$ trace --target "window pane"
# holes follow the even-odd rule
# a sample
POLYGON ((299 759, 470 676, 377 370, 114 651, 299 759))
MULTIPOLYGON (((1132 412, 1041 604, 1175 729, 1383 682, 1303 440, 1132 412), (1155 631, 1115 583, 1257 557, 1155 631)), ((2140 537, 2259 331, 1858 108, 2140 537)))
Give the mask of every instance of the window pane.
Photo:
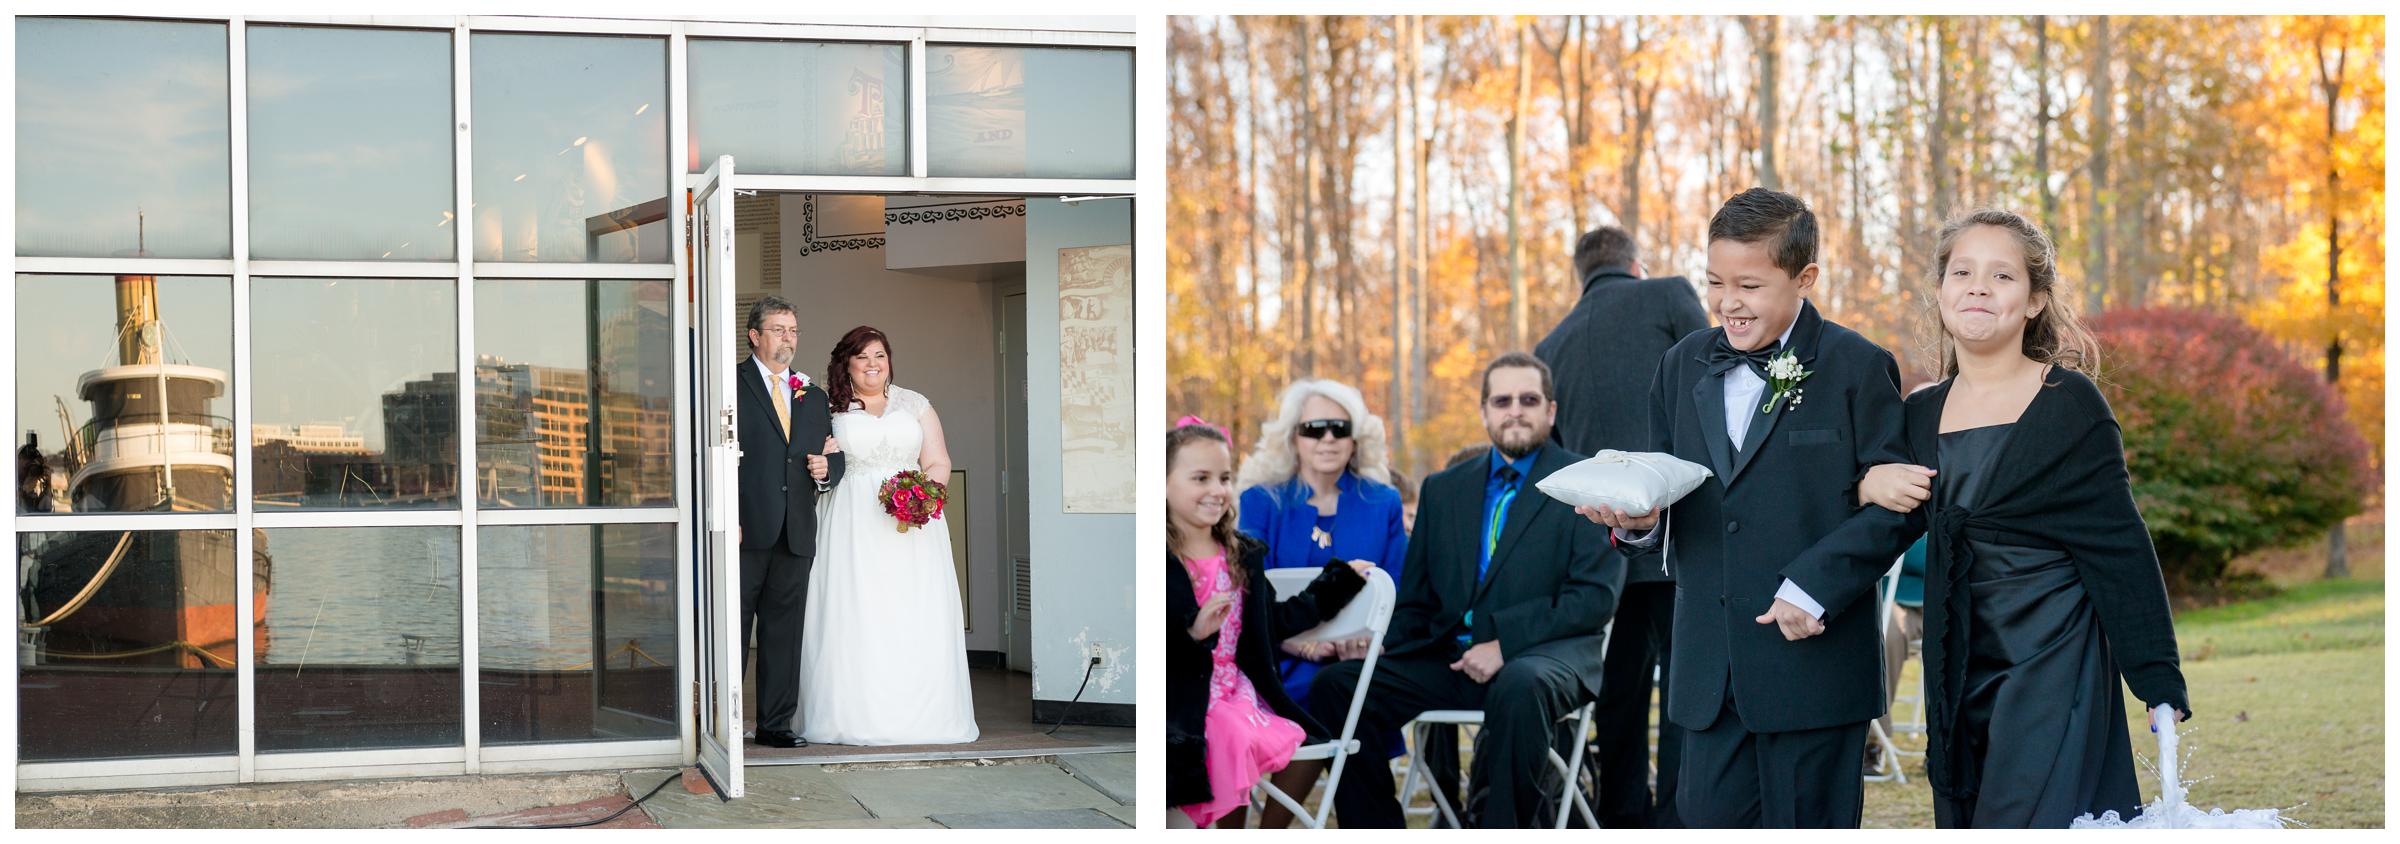
POLYGON ((674 598, 675 528, 673 524, 483 527, 478 532, 481 737, 485 744, 501 744, 673 737, 676 733, 674 686, 677 633, 674 598))
POLYGON ((900 45, 728 40, 692 40, 688 52, 693 157, 686 165, 691 172, 702 172, 722 154, 733 154, 741 173, 907 176, 907 139, 906 48, 900 45))
POLYGON ((460 529, 452 527, 272 529, 260 531, 259 555, 273 560, 265 613, 267 637, 256 673, 256 747, 262 752, 457 745, 462 743, 460 529))
POLYGON ((16 18, 16 254, 67 257, 227 258, 231 256, 228 34, 221 23, 16 18))
POLYGON ((16 512, 225 511, 231 509, 233 473, 230 379, 232 364, 231 280, 223 277, 18 275, 15 284, 15 408, 19 423, 16 512))
POLYGON ((477 494, 484 507, 666 506, 673 503, 671 284, 664 280, 481 280, 477 281, 476 394, 478 451, 477 494))
POLYGON ((1131 51, 1111 50, 933 45, 927 49, 928 123, 928 168, 931 176, 1133 179, 1133 72, 1131 51))
POLYGON ((234 534, 228 531, 131 531, 20 534, 18 740, 21 763, 236 753, 237 600, 262 600, 255 592, 236 592, 234 534), (98 586, 78 605, 76 596, 96 582, 98 586))
POLYGON ((254 394, 251 425, 257 506, 262 512, 298 508, 435 508, 457 506, 457 397, 454 280, 257 278, 252 281, 254 394))
POLYGON ((665 47, 661 38, 478 34, 472 36, 473 169, 475 261, 668 262, 665 47))
POLYGON ((451 34, 440 31, 254 26, 247 29, 251 256, 259 259, 448 261, 454 259, 451 34))

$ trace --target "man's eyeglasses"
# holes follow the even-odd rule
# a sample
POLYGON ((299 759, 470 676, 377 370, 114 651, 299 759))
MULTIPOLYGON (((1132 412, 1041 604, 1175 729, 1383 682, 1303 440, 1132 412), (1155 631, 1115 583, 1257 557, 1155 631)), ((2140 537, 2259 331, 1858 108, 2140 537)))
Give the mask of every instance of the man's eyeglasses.
POLYGON ((1541 394, 1528 392, 1512 396, 1507 394, 1493 395, 1486 399, 1486 404, 1491 408, 1497 410, 1508 410, 1514 407, 1522 407, 1528 409, 1536 409, 1544 405, 1548 400, 1541 394))
POLYGON ((1303 422, 1296 427, 1296 433, 1303 438, 1314 439, 1322 439, 1329 436, 1339 439, 1351 438, 1353 425, 1348 420, 1322 419, 1303 422))
POLYGON ((768 328, 756 329, 766 334, 781 337, 787 339, 795 338, 799 335, 799 331, 795 328, 770 327, 768 328))

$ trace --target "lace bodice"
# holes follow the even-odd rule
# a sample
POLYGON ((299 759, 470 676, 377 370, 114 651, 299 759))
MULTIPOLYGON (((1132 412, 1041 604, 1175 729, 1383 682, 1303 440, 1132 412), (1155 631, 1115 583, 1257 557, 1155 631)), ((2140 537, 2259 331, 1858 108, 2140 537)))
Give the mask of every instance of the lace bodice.
POLYGON ((901 471, 919 468, 924 435, 920 418, 931 406, 919 392, 895 386, 888 387, 885 414, 881 418, 856 409, 833 416, 834 433, 846 457, 848 474, 881 480, 901 471))

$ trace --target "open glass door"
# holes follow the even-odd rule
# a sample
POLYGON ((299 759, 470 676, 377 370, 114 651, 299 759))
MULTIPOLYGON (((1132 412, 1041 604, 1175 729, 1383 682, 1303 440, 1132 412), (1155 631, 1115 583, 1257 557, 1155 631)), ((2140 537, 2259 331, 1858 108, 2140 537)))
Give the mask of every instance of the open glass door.
POLYGON ((736 426, 733 292, 735 269, 732 192, 725 187, 735 168, 731 156, 719 156, 693 194, 692 271, 695 284, 695 321, 701 329, 693 383, 703 402, 694 424, 700 431, 695 508, 700 520, 693 557, 697 598, 695 639, 698 653, 699 766, 726 799, 743 796, 743 726, 742 679, 746 639, 739 627, 741 602, 736 499, 740 453, 736 426))

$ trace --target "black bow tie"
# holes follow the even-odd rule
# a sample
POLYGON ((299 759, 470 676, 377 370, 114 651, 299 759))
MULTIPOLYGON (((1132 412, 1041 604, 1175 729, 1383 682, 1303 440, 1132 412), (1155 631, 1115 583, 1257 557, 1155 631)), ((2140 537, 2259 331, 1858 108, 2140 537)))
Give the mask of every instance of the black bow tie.
POLYGON ((1767 379, 1768 363, 1781 352, 1781 343, 1777 342, 1757 350, 1743 351, 1733 348, 1721 333, 1710 353, 1708 361, 1710 376, 1720 376, 1737 366, 1746 365, 1763 380, 1767 379))

